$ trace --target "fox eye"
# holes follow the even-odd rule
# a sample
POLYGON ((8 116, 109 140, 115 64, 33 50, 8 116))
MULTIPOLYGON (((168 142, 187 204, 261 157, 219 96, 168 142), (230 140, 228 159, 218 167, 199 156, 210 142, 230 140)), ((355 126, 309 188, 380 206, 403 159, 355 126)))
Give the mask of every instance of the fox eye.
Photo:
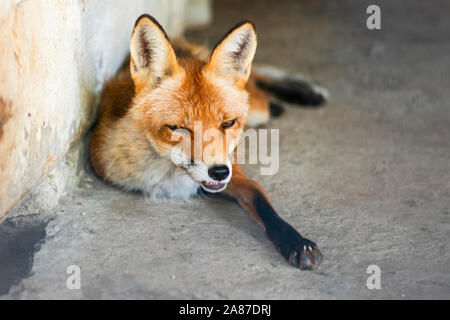
POLYGON ((183 129, 182 127, 175 125, 166 125, 166 128, 167 126, 170 130, 174 131, 178 129, 183 129))
POLYGON ((190 134, 192 132, 188 129, 180 126, 174 125, 166 125, 166 127, 170 129, 172 131, 176 131, 180 133, 190 134))
POLYGON ((232 119, 234 120, 225 121, 227 122, 222 123, 221 128, 224 130, 231 127, 235 124, 236 120, 237 119, 232 119))

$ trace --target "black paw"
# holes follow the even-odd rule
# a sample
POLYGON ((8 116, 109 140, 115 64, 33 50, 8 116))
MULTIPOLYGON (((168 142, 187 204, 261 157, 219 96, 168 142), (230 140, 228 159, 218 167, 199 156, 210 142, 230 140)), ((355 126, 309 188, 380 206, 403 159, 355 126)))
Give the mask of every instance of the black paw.
POLYGON ((323 256, 316 244, 308 239, 304 238, 303 237, 302 241, 297 242, 297 244, 290 248, 291 252, 289 256, 288 261, 291 265, 298 267, 302 270, 312 270, 317 268, 323 260, 323 256))
POLYGON ((308 239, 303 237, 290 225, 284 222, 285 223, 269 233, 269 236, 276 246, 277 248, 290 264, 299 268, 302 270, 313 270, 317 268, 323 260, 323 256, 315 243, 308 239))
POLYGON ((269 103, 270 111, 271 116, 276 117, 278 117, 285 112, 284 107, 280 104, 275 102, 271 102, 269 103))

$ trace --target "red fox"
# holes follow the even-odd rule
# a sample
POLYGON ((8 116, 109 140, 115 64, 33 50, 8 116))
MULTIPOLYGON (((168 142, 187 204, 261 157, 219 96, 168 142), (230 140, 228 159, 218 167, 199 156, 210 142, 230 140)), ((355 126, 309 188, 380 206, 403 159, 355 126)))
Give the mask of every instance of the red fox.
POLYGON ((102 179, 127 190, 139 190, 154 197, 188 198, 202 190, 208 194, 219 193, 232 198, 260 224, 283 257, 291 264, 303 270, 315 269, 322 261, 322 255, 315 243, 305 238, 277 214, 265 190, 256 182, 248 179, 237 164, 231 162, 232 155, 238 144, 239 134, 231 134, 229 138, 228 132, 241 133, 245 126, 257 126, 268 122, 271 114, 281 113, 281 107, 274 103, 270 104, 266 91, 281 99, 303 104, 318 105, 325 101, 325 95, 307 82, 275 79, 250 71, 257 44, 257 38, 254 22, 244 21, 237 24, 223 36, 211 53, 204 47, 190 43, 183 39, 169 39, 164 30, 154 18, 146 14, 137 19, 131 36, 129 63, 113 78, 106 83, 102 97, 99 118, 92 135, 89 152, 90 161, 95 171, 102 179), (205 147, 205 142, 189 135, 193 132, 195 121, 200 121, 204 130, 212 128, 228 135, 222 151, 216 151, 207 159, 201 156, 199 160, 191 153, 178 150, 179 141, 173 139, 174 132, 191 145, 199 144, 205 147))

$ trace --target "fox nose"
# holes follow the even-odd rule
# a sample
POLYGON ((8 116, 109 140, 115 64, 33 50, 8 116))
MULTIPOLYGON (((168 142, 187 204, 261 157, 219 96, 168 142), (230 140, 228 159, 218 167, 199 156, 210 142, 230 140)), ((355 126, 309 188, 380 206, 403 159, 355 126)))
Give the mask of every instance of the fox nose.
POLYGON ((208 171, 209 176, 213 179, 218 181, 223 180, 227 178, 229 174, 229 170, 227 166, 225 165, 221 165, 219 166, 215 166, 211 167, 208 171))

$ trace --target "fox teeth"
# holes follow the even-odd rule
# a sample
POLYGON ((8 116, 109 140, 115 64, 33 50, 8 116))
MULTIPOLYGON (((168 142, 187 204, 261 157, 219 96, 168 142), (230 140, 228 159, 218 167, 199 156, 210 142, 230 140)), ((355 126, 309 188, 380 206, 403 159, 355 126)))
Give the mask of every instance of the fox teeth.
POLYGON ((215 186, 220 185, 220 183, 210 182, 205 182, 206 185, 210 185, 215 186))
POLYGON ((203 181, 202 184, 203 188, 207 191, 212 192, 219 192, 217 191, 222 190, 225 188, 226 184, 224 183, 215 182, 211 182, 203 181))

